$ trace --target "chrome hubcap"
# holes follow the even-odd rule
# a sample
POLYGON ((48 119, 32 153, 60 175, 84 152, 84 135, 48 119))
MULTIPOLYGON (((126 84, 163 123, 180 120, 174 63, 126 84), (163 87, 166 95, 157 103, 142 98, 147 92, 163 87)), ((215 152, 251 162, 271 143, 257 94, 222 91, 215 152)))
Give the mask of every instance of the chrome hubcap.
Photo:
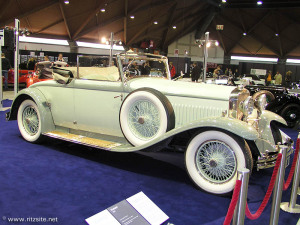
POLYGON ((295 113, 291 113, 293 114, 290 114, 290 118, 292 119, 296 119, 296 117, 297 117, 295 113))

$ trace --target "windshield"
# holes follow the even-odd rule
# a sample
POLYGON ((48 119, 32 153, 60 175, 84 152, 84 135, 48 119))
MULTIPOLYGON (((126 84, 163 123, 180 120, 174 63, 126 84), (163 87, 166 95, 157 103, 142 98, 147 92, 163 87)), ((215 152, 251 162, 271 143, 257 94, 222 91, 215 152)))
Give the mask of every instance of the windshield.
POLYGON ((167 63, 167 59, 165 58, 146 55, 123 55, 119 58, 121 59, 121 63, 123 70, 124 76, 128 79, 136 78, 141 77, 159 77, 169 79, 169 71, 167 63))
POLYGON ((69 67, 68 70, 71 70, 73 74, 75 74, 78 79, 90 80, 111 81, 119 81, 120 79, 119 70, 117 66, 116 59, 114 56, 111 61, 111 63, 108 56, 96 56, 86 55, 84 56, 80 55, 77 60, 78 62, 78 67, 69 67))

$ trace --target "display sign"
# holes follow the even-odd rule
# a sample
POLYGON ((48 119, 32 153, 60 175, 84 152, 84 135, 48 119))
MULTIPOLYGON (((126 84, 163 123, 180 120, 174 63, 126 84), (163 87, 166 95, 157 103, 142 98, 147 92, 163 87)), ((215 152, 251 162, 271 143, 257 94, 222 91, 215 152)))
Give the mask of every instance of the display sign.
POLYGON ((250 74, 257 75, 266 75, 267 74, 267 70, 265 69, 251 69, 250 74))
POLYGON ((224 25, 216 25, 216 30, 223 30, 224 29, 224 25))
POLYGON ((142 192, 139 193, 110 207, 105 210, 98 213, 86 219, 86 222, 90 225, 151 225, 160 225, 170 218, 155 204, 142 192))

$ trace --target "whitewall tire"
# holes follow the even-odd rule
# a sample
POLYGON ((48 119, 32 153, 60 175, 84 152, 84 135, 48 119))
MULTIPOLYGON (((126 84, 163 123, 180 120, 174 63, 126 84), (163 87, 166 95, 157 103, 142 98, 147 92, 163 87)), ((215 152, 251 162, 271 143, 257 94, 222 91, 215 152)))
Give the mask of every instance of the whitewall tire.
POLYGON ((127 96, 123 103, 121 107, 120 114, 120 125, 123 133, 126 139, 134 146, 139 146, 144 144, 160 136, 166 132, 174 128, 175 124, 175 118, 173 109, 170 102, 164 95, 157 91, 153 89, 147 88, 142 88, 131 93, 127 96))
POLYGON ((20 106, 18 110, 17 120, 18 122, 18 126, 21 134, 24 139, 29 142, 36 143, 40 142, 42 138, 41 131, 41 118, 39 110, 35 102, 29 99, 23 101, 20 106))
POLYGON ((230 193, 234 188, 236 182, 237 170, 241 168, 247 168, 252 170, 253 163, 251 153, 249 147, 245 141, 232 136, 221 131, 211 130, 202 132, 197 135, 190 141, 185 154, 185 162, 188 174, 193 181, 198 187, 207 192, 221 195, 230 193))

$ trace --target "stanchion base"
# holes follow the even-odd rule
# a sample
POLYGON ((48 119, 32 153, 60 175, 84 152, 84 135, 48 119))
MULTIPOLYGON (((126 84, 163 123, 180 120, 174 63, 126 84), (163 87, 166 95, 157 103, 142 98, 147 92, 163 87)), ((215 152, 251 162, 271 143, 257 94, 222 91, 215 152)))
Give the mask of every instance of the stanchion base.
POLYGON ((300 205, 297 205, 296 203, 295 208, 293 208, 289 207, 289 202, 282 202, 280 205, 280 207, 283 211, 291 213, 300 213, 300 205))

